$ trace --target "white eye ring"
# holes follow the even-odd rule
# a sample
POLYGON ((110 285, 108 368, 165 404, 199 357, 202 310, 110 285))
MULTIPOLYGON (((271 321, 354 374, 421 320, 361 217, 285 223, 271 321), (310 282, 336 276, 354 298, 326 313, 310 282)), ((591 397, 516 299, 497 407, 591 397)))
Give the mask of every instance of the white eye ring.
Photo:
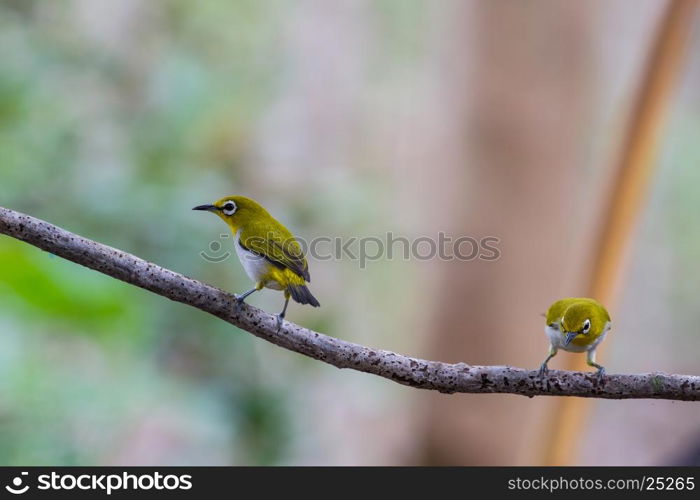
POLYGON ((234 214, 236 212, 237 208, 236 204, 232 201, 229 200, 223 205, 222 210, 224 214, 230 216, 234 214))
POLYGON ((591 323, 589 319, 586 319, 583 326, 583 333, 586 334, 589 332, 591 327, 591 323))

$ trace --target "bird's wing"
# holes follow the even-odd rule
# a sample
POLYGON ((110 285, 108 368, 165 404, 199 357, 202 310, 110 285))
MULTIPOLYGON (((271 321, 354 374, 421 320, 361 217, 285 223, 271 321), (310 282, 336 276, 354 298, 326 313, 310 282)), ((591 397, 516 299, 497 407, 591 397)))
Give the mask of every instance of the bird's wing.
POLYGON ((287 268, 310 283, 310 275, 307 262, 300 245, 291 233, 278 223, 261 225, 251 230, 242 230, 239 243, 246 249, 264 257, 273 264, 281 268, 287 268))

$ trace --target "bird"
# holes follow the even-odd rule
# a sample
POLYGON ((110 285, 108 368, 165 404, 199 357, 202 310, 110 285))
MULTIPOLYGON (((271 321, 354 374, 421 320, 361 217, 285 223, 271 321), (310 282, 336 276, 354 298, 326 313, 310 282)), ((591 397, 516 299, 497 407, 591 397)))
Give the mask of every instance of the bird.
POLYGON ((610 330, 612 325, 609 314, 605 307, 595 300, 590 298, 564 298, 553 303, 546 314, 545 332, 550 341, 550 349, 547 357, 540 367, 538 375, 543 376, 548 372, 547 363, 555 356, 560 348, 570 352, 587 352, 587 365, 597 368, 597 375, 600 380, 605 376, 605 368, 596 362, 596 349, 610 330))
POLYGON ((244 196, 226 196, 212 203, 196 206, 192 210, 207 211, 216 214, 228 225, 233 235, 236 253, 247 275, 255 283, 255 287, 239 295, 234 293, 237 310, 251 294, 264 288, 283 291, 285 300, 282 311, 277 316, 277 328, 279 332, 285 317, 290 298, 299 303, 319 307, 320 303, 312 294, 306 285, 311 280, 307 261, 299 243, 291 232, 256 201, 244 196))

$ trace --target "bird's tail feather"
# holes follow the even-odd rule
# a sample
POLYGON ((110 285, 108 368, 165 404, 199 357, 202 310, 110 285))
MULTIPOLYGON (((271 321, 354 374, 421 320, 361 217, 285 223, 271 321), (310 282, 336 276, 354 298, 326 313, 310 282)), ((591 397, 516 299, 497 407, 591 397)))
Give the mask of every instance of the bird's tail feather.
POLYGON ((307 304, 315 307, 321 306, 317 299, 313 296, 308 288, 304 285, 289 285, 287 288, 292 298, 297 302, 301 304, 307 304))

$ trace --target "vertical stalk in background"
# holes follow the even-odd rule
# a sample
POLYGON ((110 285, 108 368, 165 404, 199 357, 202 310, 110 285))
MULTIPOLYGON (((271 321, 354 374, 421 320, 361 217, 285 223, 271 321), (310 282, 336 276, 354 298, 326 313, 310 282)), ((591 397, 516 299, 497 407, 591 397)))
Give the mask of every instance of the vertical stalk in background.
MULTIPOLYGON (((594 248, 586 295, 596 298, 611 309, 615 308, 626 259, 631 247, 631 242, 652 181, 660 136, 675 85, 680 72, 692 25, 697 0, 671 0, 662 19, 648 59, 636 100, 633 105, 629 126, 611 187, 597 243, 594 248)), ((547 465, 569 465, 579 448, 580 429, 584 426, 591 402, 580 398, 560 398, 553 414, 553 424, 548 430, 543 462, 547 465)), ((584 356, 567 357, 567 368, 573 370, 586 370, 584 356)), ((614 335, 608 338, 608 343, 614 339, 614 335)))

